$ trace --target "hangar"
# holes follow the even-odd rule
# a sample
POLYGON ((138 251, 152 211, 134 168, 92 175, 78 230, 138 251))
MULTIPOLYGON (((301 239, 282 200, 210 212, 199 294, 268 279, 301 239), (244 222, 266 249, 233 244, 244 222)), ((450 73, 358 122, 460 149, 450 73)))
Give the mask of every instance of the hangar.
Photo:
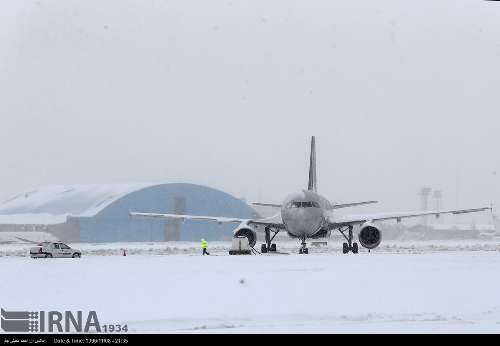
POLYGON ((70 186, 52 186, 26 191, 0 204, 0 232, 41 232, 48 233, 65 242, 109 242, 132 241, 198 241, 201 237, 210 240, 227 240, 232 238, 233 225, 220 225, 211 223, 187 221, 183 222, 157 219, 133 218, 129 216, 129 211, 140 211, 158 213, 170 213, 249 218, 256 217, 256 212, 243 201, 222 191, 201 185, 182 183, 163 184, 82 185, 70 186))

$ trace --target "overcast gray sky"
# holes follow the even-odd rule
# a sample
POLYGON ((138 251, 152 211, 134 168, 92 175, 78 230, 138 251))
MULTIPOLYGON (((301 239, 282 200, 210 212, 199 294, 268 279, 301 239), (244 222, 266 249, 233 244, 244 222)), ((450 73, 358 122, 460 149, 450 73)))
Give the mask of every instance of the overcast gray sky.
POLYGON ((307 186, 309 136, 317 135, 319 191, 333 201, 381 200, 373 211, 419 209, 418 190, 423 184, 442 190, 444 207, 487 206, 492 200, 500 208, 500 3, 475 0, 376 1, 206 0, 193 1, 67 0, 1 0, 0 11, 0 200, 39 185, 175 181, 205 184, 253 201, 279 202, 290 192, 307 186))

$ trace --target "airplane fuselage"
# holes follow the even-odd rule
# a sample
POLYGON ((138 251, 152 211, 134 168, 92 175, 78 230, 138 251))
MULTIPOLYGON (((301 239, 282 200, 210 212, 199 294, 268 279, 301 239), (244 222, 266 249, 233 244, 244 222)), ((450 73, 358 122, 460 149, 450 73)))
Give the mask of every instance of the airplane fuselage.
POLYGON ((331 208, 331 204, 327 199, 315 192, 307 190, 303 190, 303 191, 291 194, 285 200, 282 205, 281 212, 282 219, 288 233, 294 237, 303 238, 310 238, 312 237, 322 230, 326 223, 327 214, 331 208))

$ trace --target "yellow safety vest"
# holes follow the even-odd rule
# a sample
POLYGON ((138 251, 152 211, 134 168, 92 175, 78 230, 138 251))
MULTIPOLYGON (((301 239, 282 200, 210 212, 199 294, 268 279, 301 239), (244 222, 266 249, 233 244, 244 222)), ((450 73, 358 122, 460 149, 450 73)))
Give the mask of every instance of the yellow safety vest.
POLYGON ((202 248, 205 249, 206 249, 208 244, 207 243, 204 239, 201 243, 202 248))

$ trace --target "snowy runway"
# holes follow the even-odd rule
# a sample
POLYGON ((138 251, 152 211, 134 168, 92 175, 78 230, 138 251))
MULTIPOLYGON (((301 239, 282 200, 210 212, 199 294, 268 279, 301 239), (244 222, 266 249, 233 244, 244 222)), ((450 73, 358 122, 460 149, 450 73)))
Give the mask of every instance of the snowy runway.
POLYGON ((76 260, 70 259, 35 260, 25 257, 0 257, 0 305, 7 310, 96 310, 101 323, 127 323, 131 332, 431 332, 500 332, 500 251, 458 251, 442 253, 361 253, 357 255, 341 255, 337 251, 309 255, 227 256, 202 257, 194 254, 164 255, 88 256, 76 260))

